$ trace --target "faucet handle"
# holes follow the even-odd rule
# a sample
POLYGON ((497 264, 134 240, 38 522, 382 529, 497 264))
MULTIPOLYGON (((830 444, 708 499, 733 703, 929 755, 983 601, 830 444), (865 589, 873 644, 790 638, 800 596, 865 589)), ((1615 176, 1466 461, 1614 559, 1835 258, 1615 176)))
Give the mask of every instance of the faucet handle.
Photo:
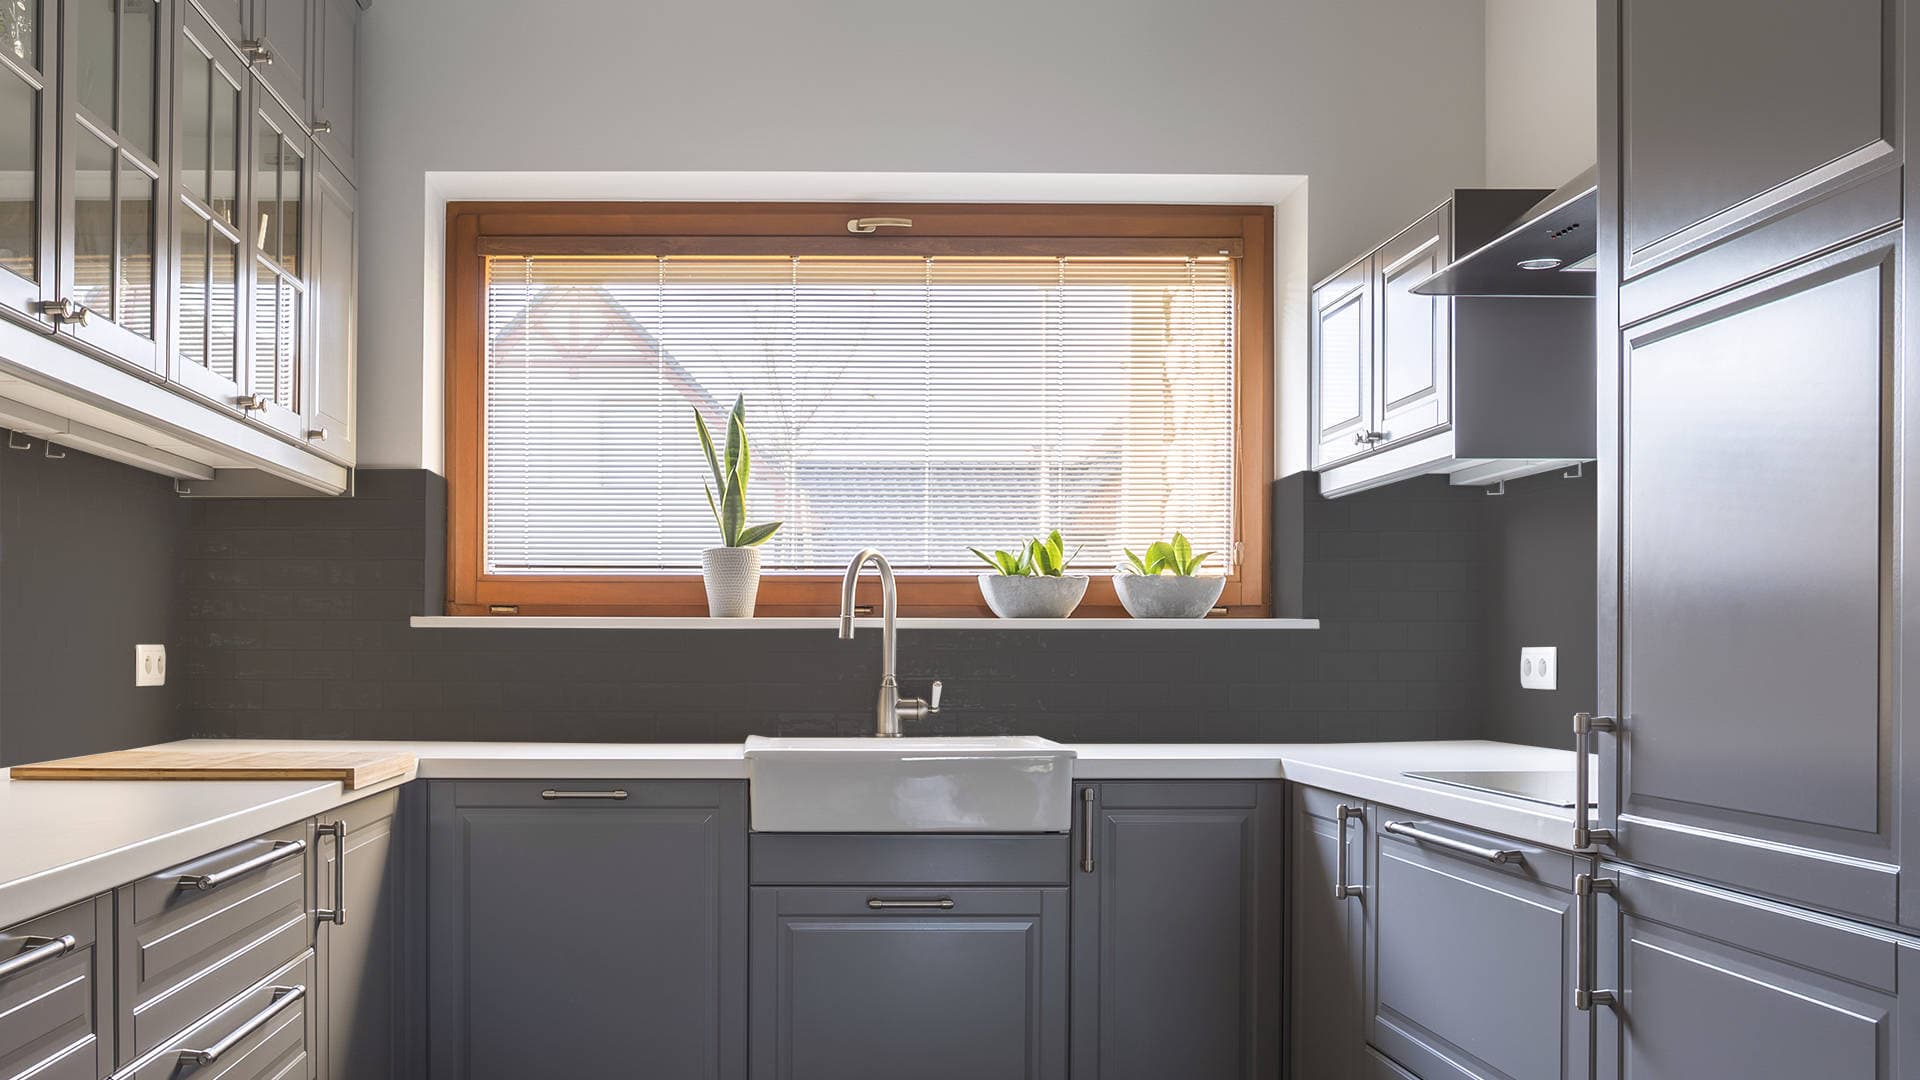
POLYGON ((940 680, 934 680, 931 685, 928 712, 935 713, 940 712, 940 707, 943 685, 940 680))

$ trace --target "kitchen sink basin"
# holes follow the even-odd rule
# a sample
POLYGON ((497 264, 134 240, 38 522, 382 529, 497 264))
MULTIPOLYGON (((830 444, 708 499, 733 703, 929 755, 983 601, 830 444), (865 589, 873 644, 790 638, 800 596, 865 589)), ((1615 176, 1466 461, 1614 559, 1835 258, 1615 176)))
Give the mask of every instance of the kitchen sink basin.
POLYGON ((749 770, 752 828, 761 832, 923 832, 1022 833, 1067 832, 1071 821, 1073 751, 1047 739, 1025 736, 865 738, 775 738, 752 736, 744 744, 749 770))

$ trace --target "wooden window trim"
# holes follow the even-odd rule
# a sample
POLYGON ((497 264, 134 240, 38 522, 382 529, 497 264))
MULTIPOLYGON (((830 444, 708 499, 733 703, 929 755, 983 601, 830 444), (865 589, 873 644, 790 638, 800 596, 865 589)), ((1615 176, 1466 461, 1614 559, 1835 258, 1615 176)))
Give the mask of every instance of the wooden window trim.
MULTIPOLYGON (((1230 616, 1265 617, 1271 605, 1268 563, 1273 452, 1274 324, 1271 207, 1001 204, 460 202, 447 209, 445 427, 448 492, 447 615, 483 615, 510 608, 523 615, 602 615, 701 616, 708 613, 700 574, 594 575, 488 575, 482 567, 482 481, 485 256, 489 253, 618 254, 630 253, 929 254, 977 252, 1055 254, 1069 241, 1075 253, 1233 253, 1240 263, 1236 279, 1235 533, 1243 550, 1219 601, 1230 616), (850 217, 907 216, 915 221, 908 235, 852 235, 846 229, 850 217)), ((898 598, 903 615, 990 617, 973 574, 901 574, 898 598)), ((762 578, 757 613, 768 616, 829 615, 838 611, 839 574, 768 574, 762 578)), ((1093 577, 1077 617, 1124 616, 1106 568, 1079 568, 1093 577)), ((872 578, 862 585, 862 602, 878 602, 872 578)))

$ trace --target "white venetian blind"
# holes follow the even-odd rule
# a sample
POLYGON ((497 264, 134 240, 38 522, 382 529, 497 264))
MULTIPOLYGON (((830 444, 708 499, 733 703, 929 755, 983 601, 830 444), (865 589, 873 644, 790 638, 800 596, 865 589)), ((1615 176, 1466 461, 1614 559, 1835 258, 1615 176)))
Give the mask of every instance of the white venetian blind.
POLYGON ((786 523, 762 551, 769 570, 838 570, 860 546, 878 546, 901 570, 977 568, 967 545, 1008 547, 1046 528, 1085 548, 1074 565, 1097 574, 1179 528, 1198 549, 1222 551, 1207 569, 1223 573, 1233 537, 1234 262, 1225 258, 511 256, 487 258, 484 465, 484 565, 489 574, 576 574, 698 571, 701 551, 720 542, 702 488, 709 475, 691 416, 699 408, 719 439, 735 396, 744 395, 753 456, 747 521, 786 523))

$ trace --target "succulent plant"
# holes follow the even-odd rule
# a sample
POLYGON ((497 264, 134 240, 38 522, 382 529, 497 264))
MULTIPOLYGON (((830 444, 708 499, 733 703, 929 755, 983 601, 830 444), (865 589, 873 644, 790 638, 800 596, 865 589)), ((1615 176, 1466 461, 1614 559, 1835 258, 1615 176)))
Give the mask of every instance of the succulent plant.
POLYGON ((744 397, 738 397, 729 415, 724 460, 719 456, 705 421, 698 409, 694 408, 694 418, 704 453, 712 471, 714 483, 706 488, 707 499, 721 533, 724 546, 731 548, 758 546, 773 536, 781 526, 781 521, 749 526, 745 525, 745 498, 750 472, 750 452, 744 422, 744 397))
POLYGON ((1177 530, 1170 541, 1157 541, 1150 545, 1144 557, 1123 547, 1130 564, 1119 568, 1125 573, 1149 576, 1170 572, 1177 576, 1193 576, 1214 552, 1210 551, 1195 554, 1188 539, 1177 530))
POLYGON ((1061 533, 1056 529, 1046 536, 1033 538, 1014 551, 995 550, 989 553, 976 547, 969 548, 977 557, 1004 576, 1019 577, 1036 576, 1061 577, 1080 549, 1076 548, 1072 555, 1066 554, 1061 533))

